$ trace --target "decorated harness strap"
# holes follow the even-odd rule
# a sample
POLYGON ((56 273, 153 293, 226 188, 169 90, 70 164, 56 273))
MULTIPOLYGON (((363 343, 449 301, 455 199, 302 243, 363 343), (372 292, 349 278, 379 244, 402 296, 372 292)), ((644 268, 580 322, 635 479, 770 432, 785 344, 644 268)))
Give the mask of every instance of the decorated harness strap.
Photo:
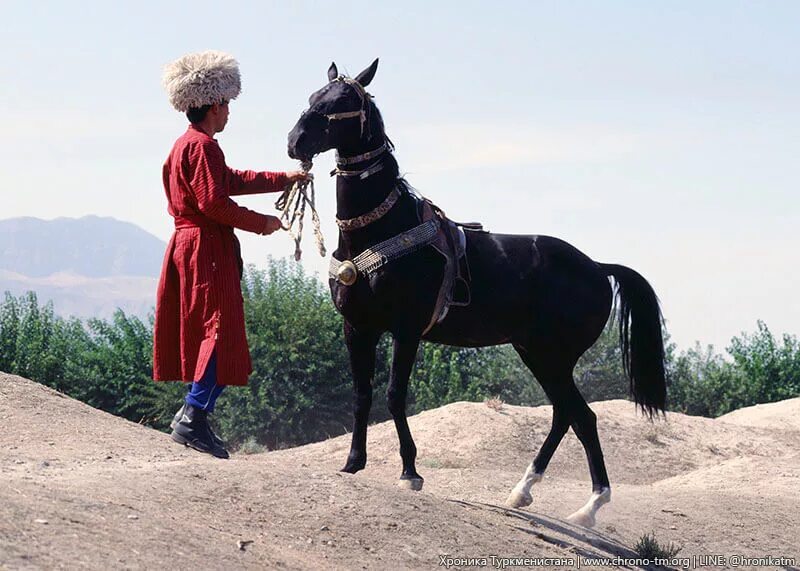
POLYGON ((329 268, 329 276, 345 285, 350 285, 355 282, 358 275, 368 276, 389 262, 418 250, 432 242, 436 237, 439 227, 439 219, 431 219, 424 223, 391 238, 381 242, 367 249, 352 260, 340 261, 332 256, 329 268))

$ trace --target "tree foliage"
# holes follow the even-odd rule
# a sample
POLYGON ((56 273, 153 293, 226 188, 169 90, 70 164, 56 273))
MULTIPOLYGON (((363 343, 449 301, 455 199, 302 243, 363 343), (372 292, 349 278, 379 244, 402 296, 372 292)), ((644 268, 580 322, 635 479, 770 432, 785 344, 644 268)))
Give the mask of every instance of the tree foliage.
POLYGON ((800 344, 795 336, 785 335, 780 340, 776 339, 765 324, 759 320, 756 332, 751 334, 745 333, 733 338, 727 350, 729 359, 714 352, 711 346, 703 348, 699 345, 675 358, 671 364, 672 383, 670 389, 671 409, 690 414, 708 416, 718 416, 742 407, 800 396, 800 344))
MULTIPOLYGON (((249 442, 275 448, 303 443, 341 434, 351 428, 352 383, 340 318, 331 301, 326 287, 314 276, 307 276, 299 265, 276 259, 265 270, 249 267, 242 282, 247 330, 254 370, 247 388, 229 388, 219 401, 215 417, 221 433, 233 444, 249 442)), ((28 377, 111 413, 164 430, 188 388, 183 383, 156 383, 152 382, 152 319, 144 321, 119 311, 109 320, 91 319, 86 322, 56 316, 52 304, 40 304, 34 292, 16 298, 7 293, 0 304, 0 370, 28 377)), ((743 406, 800 396, 800 344, 795 336, 775 337, 763 322, 758 322, 756 331, 733 338, 724 356, 701 346, 679 353, 668 343, 669 408, 694 415, 717 416, 743 406)), ((547 402, 542 390, 510 345, 477 349, 421 343, 410 381, 408 414, 462 400, 480 401, 494 396, 510 404, 535 405, 547 402)), ((616 331, 609 327, 579 362, 575 370, 575 382, 588 401, 628 397, 628 383, 623 373, 616 331)), ((391 358, 390 339, 386 335, 378 345, 372 414, 373 422, 389 418, 385 397, 391 358)))
POLYGON ((90 405, 137 422, 143 421, 162 427, 162 407, 161 390, 152 381, 152 325, 118 310, 110 321, 91 319, 85 324, 76 319, 64 319, 55 315, 51 303, 40 306, 35 293, 31 292, 17 298, 7 293, 0 309, 0 369, 32 379, 61 391, 90 405))
POLYGON ((453 347, 422 342, 409 385, 409 411, 413 413, 458 401, 480 401, 490 398, 497 397, 510 404, 523 405, 536 405, 546 402, 544 394, 531 373, 523 364, 511 346, 500 346, 477 349, 453 347))
MULTIPOLYGON (((316 278, 305 275, 301 266, 281 260, 271 261, 266 271, 249 266, 243 281, 243 292, 248 338, 254 369, 247 387, 241 390, 228 390, 220 400, 216 415, 222 432, 236 442, 251 438, 272 448, 314 440, 344 433, 351 425, 350 407, 352 388, 347 352, 344 345, 342 321, 332 304, 327 289, 316 278)), ((377 363, 376 392, 386 384, 386 345, 382 344, 377 363)))

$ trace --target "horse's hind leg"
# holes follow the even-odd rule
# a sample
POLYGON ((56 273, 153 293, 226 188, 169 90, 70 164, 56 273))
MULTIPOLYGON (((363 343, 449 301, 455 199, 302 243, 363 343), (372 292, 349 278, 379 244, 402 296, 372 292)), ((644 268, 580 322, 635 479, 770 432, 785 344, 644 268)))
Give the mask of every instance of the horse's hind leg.
POLYGON ((505 503, 512 507, 525 507, 532 503, 531 487, 542 480, 545 471, 552 456, 569 427, 569 419, 561 408, 554 405, 551 429, 533 462, 528 466, 523 478, 516 484, 505 503))
POLYGON ((571 426, 583 445, 587 455, 593 487, 592 494, 586 504, 567 518, 570 522, 587 527, 592 527, 595 523, 595 516, 599 508, 610 501, 611 491, 598 435, 596 417, 573 383, 571 383, 570 392, 570 399, 573 404, 573 410, 571 426))
POLYGON ((361 332, 357 331, 345 321, 344 330, 346 343, 348 348, 353 378, 353 402, 354 420, 351 447, 343 472, 355 473, 365 467, 367 458, 366 442, 368 419, 372 401, 372 380, 374 375, 376 346, 380 335, 375 332, 361 332))
POLYGON ((417 451, 408 424, 406 414, 406 402, 409 378, 414 364, 419 344, 419 337, 408 337, 395 335, 393 347, 393 356, 389 384, 387 391, 387 404, 393 418, 400 442, 400 452, 403 464, 403 470, 399 483, 401 487, 417 491, 422 489, 423 479, 416 471, 415 464, 417 451))
POLYGON ((524 507, 532 503, 531 489, 533 485, 542 480, 545 471, 554 453, 570 425, 570 419, 568 403, 560 394, 562 390, 560 386, 567 382, 572 383, 572 379, 563 374, 559 375, 557 370, 549 367, 537 366, 531 354, 524 346, 515 344, 515 348, 523 361, 537 378, 551 401, 553 408, 553 416, 550 430, 536 457, 527 468, 523 477, 516 485, 506 500, 506 504, 512 507, 524 507))
POLYGON ((593 493, 589 501, 581 509, 569 516, 568 521, 589 527, 595 524, 595 514, 599 508, 610 500, 610 487, 597 432, 595 415, 588 406, 574 384, 572 376, 573 364, 556 368, 537 366, 530 352, 523 347, 515 346, 523 360, 537 377, 553 406, 553 420, 550 432, 536 457, 526 471, 524 476, 512 491, 507 501, 512 507, 522 507, 530 504, 532 500, 530 490, 533 484, 541 480, 549 461, 570 425, 583 445, 587 455, 593 486, 593 493))

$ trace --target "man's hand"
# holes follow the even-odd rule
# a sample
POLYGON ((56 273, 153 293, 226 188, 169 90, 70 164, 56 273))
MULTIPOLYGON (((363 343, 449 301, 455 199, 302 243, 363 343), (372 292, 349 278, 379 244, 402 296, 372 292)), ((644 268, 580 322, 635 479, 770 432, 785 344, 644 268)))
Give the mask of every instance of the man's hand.
POLYGON ((278 230, 283 229, 282 223, 279 218, 272 216, 268 216, 267 223, 262 235, 268 235, 278 230))
POLYGON ((309 181, 314 179, 313 174, 300 170, 292 171, 286 172, 287 179, 289 183, 299 182, 308 180, 309 181))

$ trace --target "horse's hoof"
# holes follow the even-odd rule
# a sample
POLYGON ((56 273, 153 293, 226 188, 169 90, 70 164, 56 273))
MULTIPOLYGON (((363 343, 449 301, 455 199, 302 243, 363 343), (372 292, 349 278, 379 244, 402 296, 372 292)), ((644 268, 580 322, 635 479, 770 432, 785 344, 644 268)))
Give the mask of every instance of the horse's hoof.
POLYGON ((515 489, 510 493, 505 503, 509 507, 516 508, 520 508, 528 506, 532 503, 532 495, 528 493, 515 489))
POLYGON ((365 463, 351 463, 349 462, 339 471, 347 473, 354 474, 361 470, 365 468, 365 463))
POLYGON ((608 487, 602 487, 593 492, 588 502, 581 508, 568 517, 567 521, 574 524, 589 528, 594 526, 596 522, 595 515, 599 509, 610 501, 611 497, 611 489, 608 487))
POLYGON ((403 489, 414 491, 420 491, 423 487, 424 480, 421 478, 401 478, 398 482, 398 486, 403 489))
POLYGON ((365 468, 367 459, 365 454, 355 454, 351 451, 346 460, 345 466, 339 471, 352 474, 354 474, 361 470, 365 468))
POLYGON ((583 527, 590 528, 594 526, 596 522, 594 515, 581 509, 575 512, 567 517, 567 521, 575 525, 578 525, 583 527))

